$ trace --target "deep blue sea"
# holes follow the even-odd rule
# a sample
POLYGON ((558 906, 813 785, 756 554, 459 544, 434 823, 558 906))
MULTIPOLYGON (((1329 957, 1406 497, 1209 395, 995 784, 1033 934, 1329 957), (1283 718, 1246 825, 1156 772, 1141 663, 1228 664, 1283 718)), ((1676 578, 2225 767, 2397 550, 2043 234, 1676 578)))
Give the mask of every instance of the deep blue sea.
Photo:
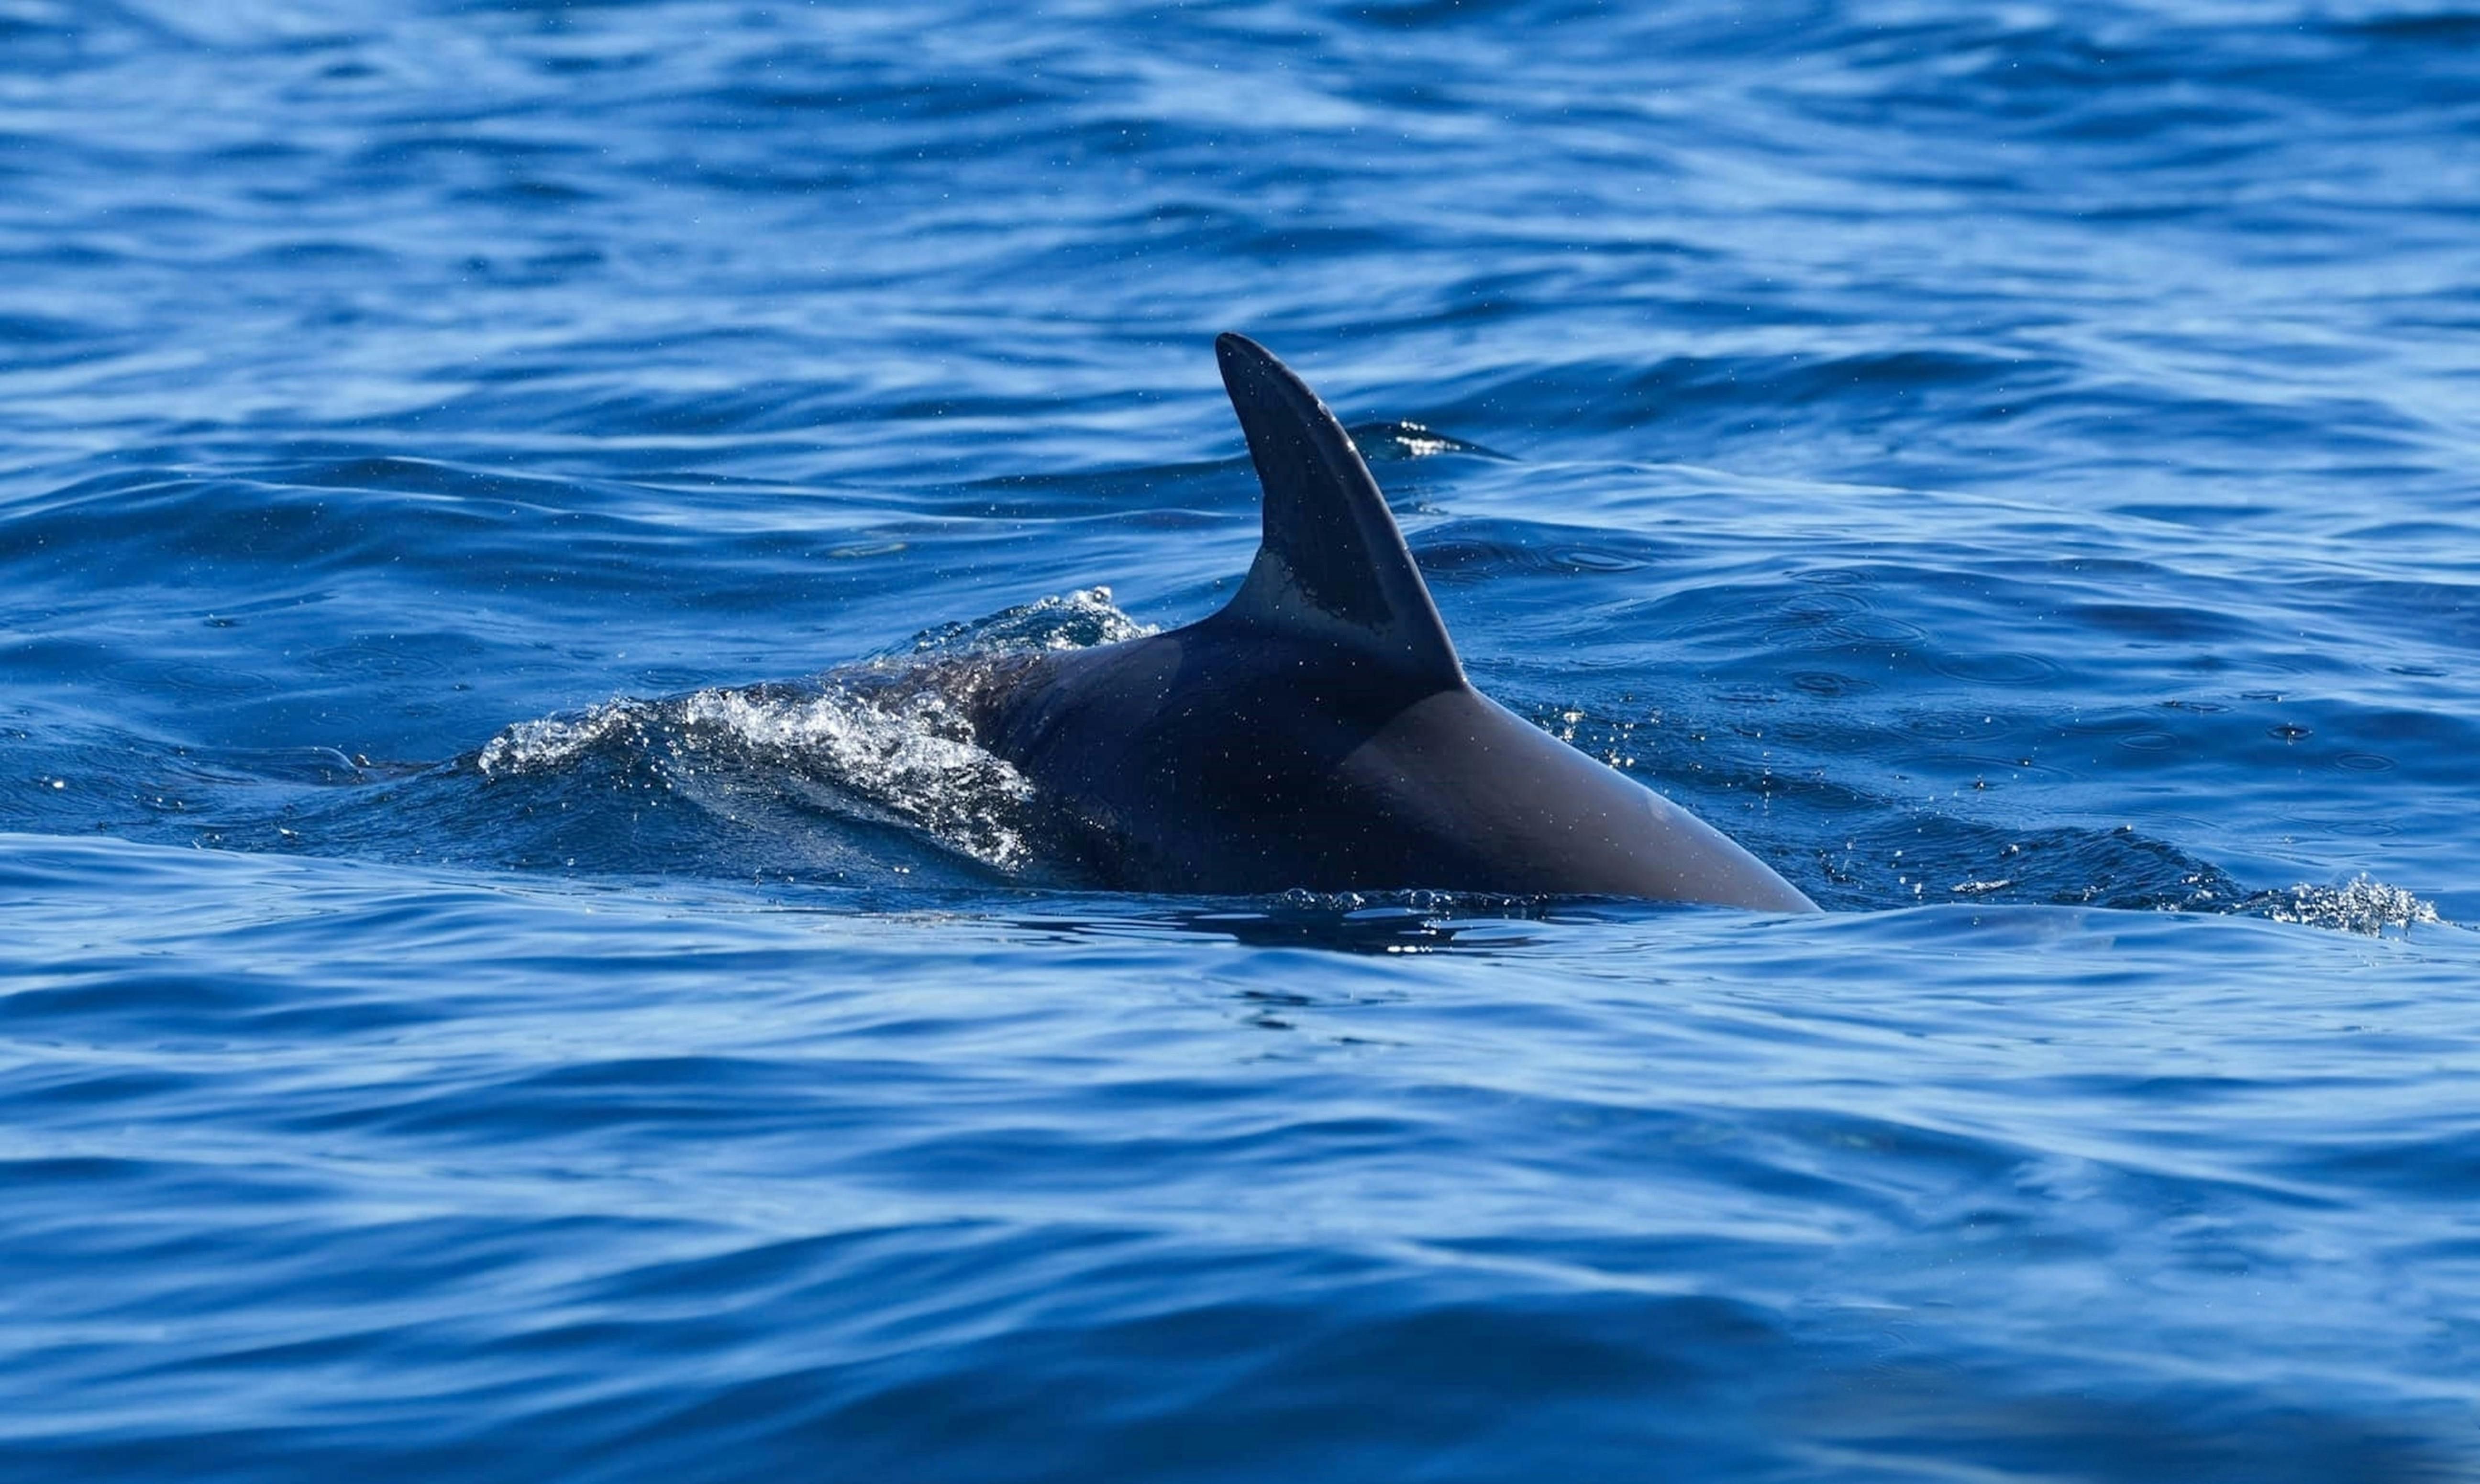
POLYGON ((791 0, 0 0, 0 1480, 1805 1481, 2430 1481, 2480 1479, 2480 13, 2456 0, 1969 4, 1964 0, 802 5, 791 0), (1231 900, 1095 893, 1057 868, 1015 775, 944 714, 864 682, 957 651, 1081 645, 1197 619, 1226 600, 1257 541, 1257 492, 1210 349, 1227 328, 1264 340, 1355 425, 1478 685, 1731 832, 1831 910, 1821 917, 1412 894, 1231 900))

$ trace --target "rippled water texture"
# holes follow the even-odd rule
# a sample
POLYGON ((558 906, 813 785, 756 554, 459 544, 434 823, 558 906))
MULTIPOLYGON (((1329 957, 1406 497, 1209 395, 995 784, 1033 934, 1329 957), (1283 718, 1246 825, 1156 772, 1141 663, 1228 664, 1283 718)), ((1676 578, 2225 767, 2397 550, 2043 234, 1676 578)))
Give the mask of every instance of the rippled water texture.
POLYGON ((0 0, 0 1478, 2447 1480, 2480 1473, 2480 13, 2429 4, 1605 6, 1543 3, 998 7, 0 0), (1103 896, 1058 869, 1013 769, 983 753, 925 665, 1177 626, 1224 601, 1255 543, 1257 496, 1209 351, 1224 328, 1264 339, 1355 424, 1478 683, 1548 729, 1697 809, 1833 910, 1809 921, 1582 902, 1103 896))

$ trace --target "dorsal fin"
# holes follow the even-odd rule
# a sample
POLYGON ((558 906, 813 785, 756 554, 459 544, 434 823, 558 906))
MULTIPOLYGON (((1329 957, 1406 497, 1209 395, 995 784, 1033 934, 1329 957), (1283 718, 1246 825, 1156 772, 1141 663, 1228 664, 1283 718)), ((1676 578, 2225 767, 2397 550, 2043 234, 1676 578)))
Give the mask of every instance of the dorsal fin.
POLYGON ((1227 332, 1216 343, 1220 369, 1264 490, 1261 547, 1242 588, 1221 615, 1226 620, 1304 631, 1364 651, 1411 675, 1443 685, 1463 683, 1462 672, 1448 634, 1378 486, 1346 430, 1309 388, 1275 356, 1248 338, 1227 332))

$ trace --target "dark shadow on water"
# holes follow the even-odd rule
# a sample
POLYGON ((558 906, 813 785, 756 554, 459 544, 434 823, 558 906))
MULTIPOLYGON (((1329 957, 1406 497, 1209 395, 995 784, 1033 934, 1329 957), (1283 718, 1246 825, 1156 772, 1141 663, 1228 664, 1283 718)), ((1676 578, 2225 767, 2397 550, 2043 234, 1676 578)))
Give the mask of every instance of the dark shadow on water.
POLYGON ((1391 955, 1454 951, 1482 952, 1529 946, 1539 939, 1520 930, 1521 919, 1502 915, 1459 918, 1450 913, 1405 905, 1350 908, 1279 904, 1255 910, 1209 910, 1174 913, 1165 920, 1184 932, 1226 935, 1251 947, 1306 947, 1352 954, 1391 955))
POLYGON ((1754 917, 1726 908, 1582 897, 1514 897, 1421 890, 1332 893, 1295 891, 1263 898, 1171 899, 1118 895, 1095 898, 1093 912, 1075 912, 1067 900, 1051 897, 1052 911, 1010 918, 1019 929, 1075 937, 1194 934, 1227 938, 1251 948, 1305 948, 1351 955, 1381 956, 1442 953, 1485 955, 1541 946, 1562 928, 1718 914, 1754 917))

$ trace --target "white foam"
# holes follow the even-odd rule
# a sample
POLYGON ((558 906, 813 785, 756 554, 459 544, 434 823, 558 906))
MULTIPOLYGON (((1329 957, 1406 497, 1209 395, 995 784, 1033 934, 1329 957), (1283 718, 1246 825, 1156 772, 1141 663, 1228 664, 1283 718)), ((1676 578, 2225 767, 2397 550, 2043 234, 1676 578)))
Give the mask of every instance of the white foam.
POLYGON ((2387 929, 2441 923, 2434 905, 2406 889, 2376 881, 2364 874, 2340 886, 2296 885, 2286 889, 2260 893, 2246 904, 2247 908, 2273 920, 2372 934, 2387 929))

